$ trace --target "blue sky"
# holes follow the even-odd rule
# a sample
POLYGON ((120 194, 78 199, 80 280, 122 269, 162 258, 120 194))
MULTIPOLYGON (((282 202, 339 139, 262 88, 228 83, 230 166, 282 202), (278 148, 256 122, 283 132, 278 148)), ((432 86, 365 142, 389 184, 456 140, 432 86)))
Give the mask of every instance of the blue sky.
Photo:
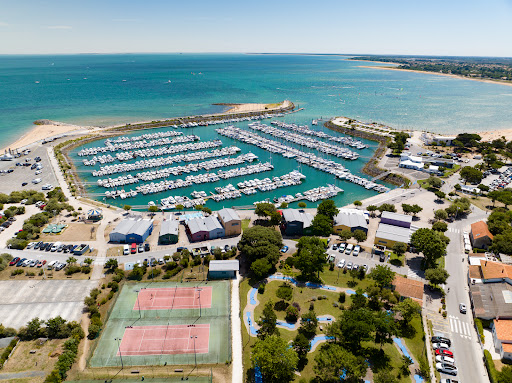
POLYGON ((239 52, 344 53, 502 56, 512 57, 512 0, 433 0, 429 1, 403 0, 315 0, 249 1, 217 0, 144 0, 80 0, 0 0, 0 54, 61 53, 172 52, 239 52))

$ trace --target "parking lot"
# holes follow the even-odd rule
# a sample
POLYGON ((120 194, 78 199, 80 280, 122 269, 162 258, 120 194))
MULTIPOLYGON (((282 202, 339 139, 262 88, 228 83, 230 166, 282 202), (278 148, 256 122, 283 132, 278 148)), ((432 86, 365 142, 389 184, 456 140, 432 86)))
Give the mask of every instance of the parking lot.
POLYGON ((42 185, 49 184, 57 187, 57 180, 49 161, 46 145, 38 145, 33 147, 31 152, 18 158, 14 158, 14 161, 0 161, 0 170, 6 170, 11 169, 14 171, 6 174, 1 172, 0 176, 0 180, 2 187, 1 192, 8 194, 16 190, 24 190, 22 189, 42 191, 42 185), (35 174, 36 170, 32 170, 30 166, 16 166, 16 163, 27 163, 25 160, 30 159, 28 163, 33 164, 36 163, 34 159, 36 157, 40 157, 41 161, 37 163, 42 164, 42 172, 37 175, 35 174), (37 178, 41 178, 41 182, 37 184, 32 183, 32 180, 37 178), (27 182, 27 186, 22 186, 23 182, 27 182))
POLYGON ((0 305, 0 316, 2 324, 6 327, 12 327, 18 329, 28 323, 32 318, 38 317, 42 320, 46 320, 54 317, 58 315, 67 320, 79 320, 84 306, 83 301, 92 288, 96 287, 98 281, 92 280, 35 280, 15 281, 9 280, 7 281, 0 281, 0 295, 2 298, 0 305))

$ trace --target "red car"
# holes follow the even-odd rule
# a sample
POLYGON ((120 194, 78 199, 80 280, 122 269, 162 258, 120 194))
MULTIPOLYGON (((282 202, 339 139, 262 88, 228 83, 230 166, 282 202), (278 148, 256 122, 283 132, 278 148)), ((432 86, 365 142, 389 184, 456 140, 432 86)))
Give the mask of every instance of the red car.
POLYGON ((440 355, 452 357, 453 359, 453 353, 450 351, 446 349, 436 349, 435 352, 436 355, 440 355))
POLYGON ((10 261, 9 265, 12 266, 16 265, 16 263, 21 259, 18 257, 16 257, 10 261))
POLYGON ((39 268, 40 268, 46 264, 46 260, 41 260, 43 261, 39 261, 36 267, 39 268))

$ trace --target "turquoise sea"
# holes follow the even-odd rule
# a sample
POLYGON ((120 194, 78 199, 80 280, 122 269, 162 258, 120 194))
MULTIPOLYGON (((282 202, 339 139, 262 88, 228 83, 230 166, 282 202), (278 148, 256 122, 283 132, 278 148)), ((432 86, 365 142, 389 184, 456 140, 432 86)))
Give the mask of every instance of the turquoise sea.
MULTIPOLYGON (((30 129, 34 120, 43 118, 79 124, 105 125, 178 116, 219 112, 225 109, 212 103, 277 102, 287 98, 306 110, 284 118, 288 122, 310 124, 313 118, 342 115, 366 121, 376 121, 398 128, 427 130, 442 133, 468 132, 512 127, 512 87, 427 74, 362 68, 363 62, 349 61, 340 56, 208 54, 118 54, 111 55, 0 56, 0 146, 5 146, 30 129)), ((309 177, 303 187, 286 188, 275 192, 287 194, 334 182, 318 171, 307 174, 303 165, 302 171, 309 177)), ((345 192, 338 200, 345 203, 374 194, 361 187, 339 181, 345 192)), ((274 156, 273 163, 280 166, 270 175, 280 175, 297 167, 297 162, 274 156)), ((355 175, 373 151, 366 148, 359 160, 345 164, 355 175)), ((210 127, 193 129, 204 141, 218 136, 210 127)), ((243 152, 252 151, 264 162, 269 154, 256 148, 237 144, 243 152)), ((134 205, 147 203, 146 199, 157 201, 165 195, 159 194, 129 202, 134 205)), ((246 205, 250 199, 226 201, 225 205, 246 205)), ((253 196, 255 200, 272 197, 275 193, 259 193, 253 196)), ((170 194, 187 194, 193 190, 177 189, 170 194)), ((222 138, 225 146, 232 143, 228 138, 222 138)), ((265 178, 268 172, 250 177, 265 178)), ((196 190, 207 190, 204 184, 197 186, 196 190)), ((237 183, 242 179, 233 179, 224 183, 237 183)))

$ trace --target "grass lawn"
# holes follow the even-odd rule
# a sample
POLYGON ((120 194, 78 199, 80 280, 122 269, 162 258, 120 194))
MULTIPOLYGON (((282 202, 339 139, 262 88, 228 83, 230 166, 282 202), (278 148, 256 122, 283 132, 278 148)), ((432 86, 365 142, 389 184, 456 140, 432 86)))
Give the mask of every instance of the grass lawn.
POLYGON ((420 315, 416 315, 411 321, 410 324, 414 330, 410 338, 404 337, 405 343, 407 347, 411 352, 415 362, 418 363, 421 358, 426 357, 425 350, 426 350, 423 329, 422 320, 420 315))
POLYGON ((461 165, 459 165, 455 164, 453 168, 448 168, 444 171, 444 175, 440 178, 447 178, 454 174, 456 172, 461 168, 461 165))
MULTIPOLYGON (((360 288, 364 290, 373 283, 371 280, 366 278, 362 280, 357 279, 353 280, 353 279, 348 272, 345 273, 341 270, 336 267, 331 272, 327 266, 321 274, 320 273, 320 278, 323 283, 327 285, 349 288, 356 290, 356 289, 360 288), (350 286, 350 281, 357 283, 355 286, 350 286)), ((362 261, 360 265, 363 263, 362 261)))
POLYGON ((250 219, 248 217, 247 219, 243 219, 241 225, 242 231, 244 231, 248 228, 250 223, 250 219))
POLYGON ((405 257, 404 255, 400 256, 393 252, 391 252, 389 259, 389 263, 396 266, 403 266, 405 257))
POLYGON ((418 180, 417 183, 422 187, 426 189, 427 189, 429 188, 429 184, 427 179, 422 179, 424 180, 418 180))

